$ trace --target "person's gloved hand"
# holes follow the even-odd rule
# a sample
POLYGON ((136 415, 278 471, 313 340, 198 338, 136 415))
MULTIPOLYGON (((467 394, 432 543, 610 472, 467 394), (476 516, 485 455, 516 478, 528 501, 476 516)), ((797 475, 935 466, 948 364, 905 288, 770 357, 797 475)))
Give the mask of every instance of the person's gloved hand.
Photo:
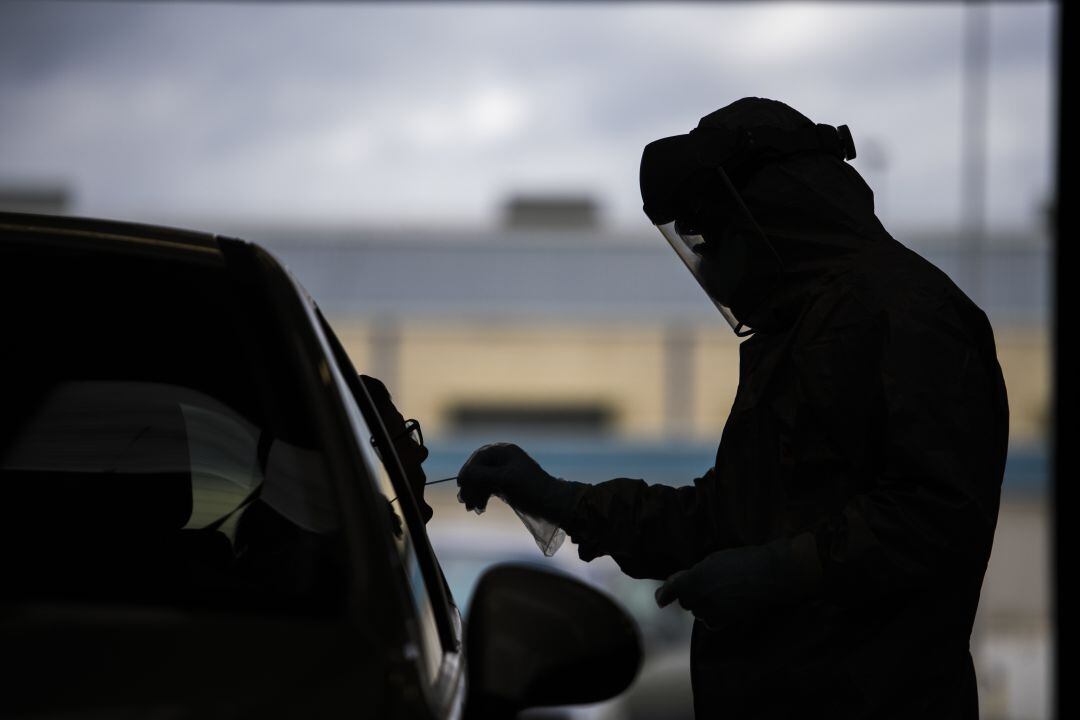
POLYGON ((459 499, 470 510, 482 511, 493 494, 502 497, 516 510, 559 524, 566 518, 585 485, 556 478, 548 474, 521 447, 508 443, 497 443, 481 447, 472 454, 458 473, 459 499))
POLYGON ((804 600, 814 593, 820 580, 820 570, 812 536, 807 533, 794 538, 782 538, 766 545, 736 548, 717 551, 690 568, 675 573, 656 591, 655 598, 659 607, 664 607, 676 600, 713 630, 735 623, 744 622, 764 612, 804 600))

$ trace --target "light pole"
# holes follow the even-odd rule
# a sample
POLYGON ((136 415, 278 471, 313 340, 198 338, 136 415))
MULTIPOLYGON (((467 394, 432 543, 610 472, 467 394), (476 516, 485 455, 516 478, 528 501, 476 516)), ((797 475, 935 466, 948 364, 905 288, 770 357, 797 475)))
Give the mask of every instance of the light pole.
POLYGON ((983 288, 983 255, 985 236, 986 160, 986 143, 990 10, 989 4, 978 0, 968 0, 964 14, 963 79, 961 118, 962 129, 961 213, 963 249, 968 256, 969 280, 967 289, 973 300, 980 306, 984 305, 983 288))
POLYGON ((883 221, 885 225, 890 225, 886 217, 888 208, 887 193, 886 172, 888 165, 888 156, 883 142, 874 137, 868 137, 861 142, 857 160, 862 168, 866 169, 872 181, 872 187, 874 194, 874 210, 877 217, 883 221))

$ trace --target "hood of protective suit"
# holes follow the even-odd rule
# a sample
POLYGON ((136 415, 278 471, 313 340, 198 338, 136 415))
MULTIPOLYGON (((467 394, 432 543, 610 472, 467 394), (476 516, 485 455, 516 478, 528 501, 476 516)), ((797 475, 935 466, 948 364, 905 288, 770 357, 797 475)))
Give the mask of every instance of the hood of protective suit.
MULTIPOLYGON (((768 238, 783 264, 781 281, 766 303, 752 311, 745 310, 740 318, 759 331, 767 332, 788 325, 818 288, 846 270, 856 255, 872 244, 892 241, 874 214, 873 192, 854 168, 839 158, 822 153, 802 153, 789 157, 763 161, 732 175, 732 180, 751 213, 768 238)), ((697 127, 750 128, 766 126, 792 130, 815 125, 810 119, 782 102, 760 98, 743 98, 702 118, 697 127)), ((732 308, 740 315, 735 301, 732 308)))

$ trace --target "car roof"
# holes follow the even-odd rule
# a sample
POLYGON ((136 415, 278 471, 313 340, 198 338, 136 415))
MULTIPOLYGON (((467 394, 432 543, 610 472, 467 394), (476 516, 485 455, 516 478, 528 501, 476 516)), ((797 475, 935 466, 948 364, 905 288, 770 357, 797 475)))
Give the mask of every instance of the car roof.
POLYGON ((0 235, 27 233, 45 236, 54 240, 86 241, 87 245, 108 246, 109 251, 120 252, 138 247, 156 246, 161 249, 201 255, 211 254, 220 256, 221 252, 217 236, 212 234, 161 226, 104 219, 5 212, 0 212, 0 235))

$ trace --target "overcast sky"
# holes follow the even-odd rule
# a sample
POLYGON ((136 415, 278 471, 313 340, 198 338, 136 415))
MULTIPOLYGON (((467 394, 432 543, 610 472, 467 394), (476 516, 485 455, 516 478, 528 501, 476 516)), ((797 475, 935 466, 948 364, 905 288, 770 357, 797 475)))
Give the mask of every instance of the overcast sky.
MULTIPOLYGON (((688 131, 702 115, 748 94, 783 100, 818 122, 850 125, 861 156, 854 163, 875 189, 886 226, 955 229, 960 221, 961 101, 964 6, 948 4, 548 4, 229 4, 0 2, 0 184, 61 182, 73 189, 78 213, 211 226, 214 219, 413 225, 493 223, 504 198, 512 192, 583 192, 596 196, 610 225, 643 227, 636 173, 643 145, 659 137, 688 131)), ((1056 9, 1050 3, 993 4, 991 13, 987 220, 995 227, 1031 227, 1052 191, 1055 107, 1054 48, 1056 9)))

